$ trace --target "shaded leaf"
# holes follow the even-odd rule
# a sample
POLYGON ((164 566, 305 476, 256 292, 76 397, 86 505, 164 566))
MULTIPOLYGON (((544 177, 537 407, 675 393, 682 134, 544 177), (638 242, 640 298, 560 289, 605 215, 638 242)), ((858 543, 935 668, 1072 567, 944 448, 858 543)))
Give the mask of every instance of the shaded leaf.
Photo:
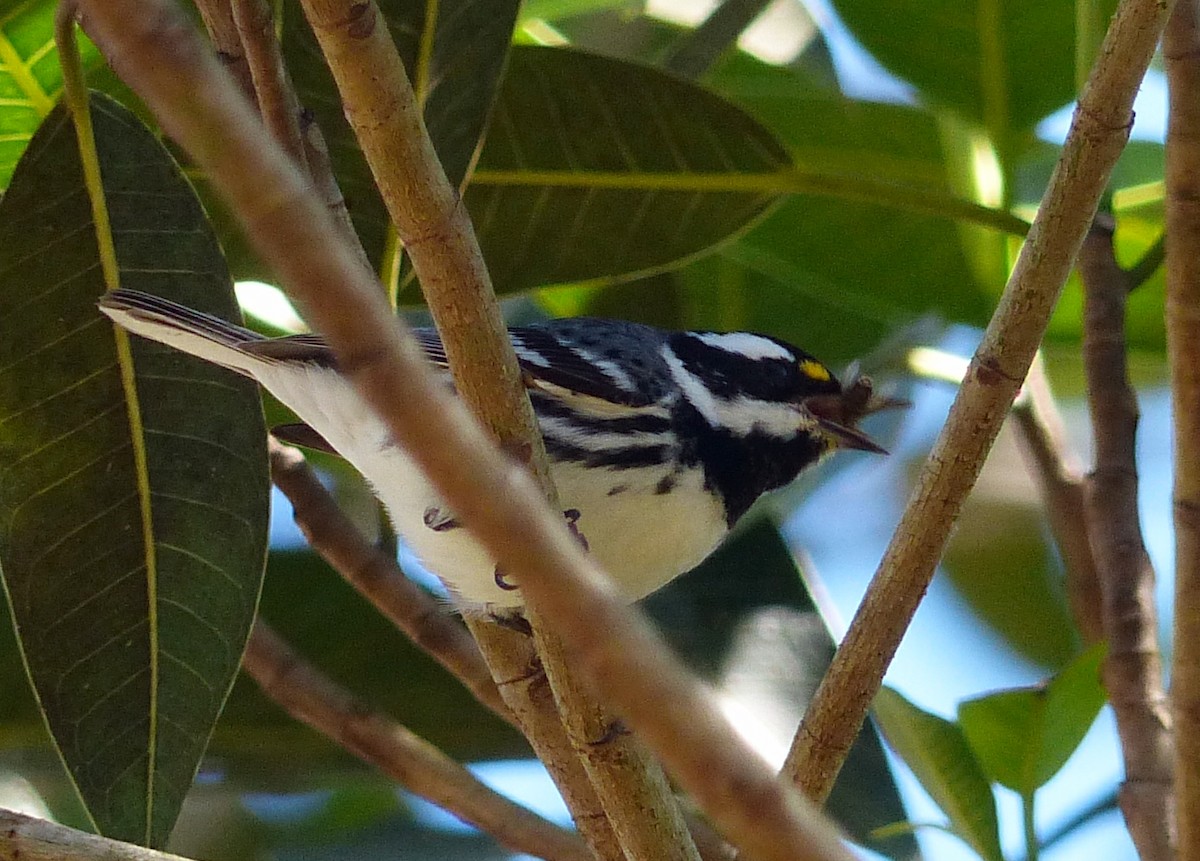
MULTIPOLYGON (((510 44, 519 0, 382 0, 378 4, 424 110, 426 126, 451 184, 461 185, 483 134, 510 44), (432 15, 434 31, 431 37, 425 32, 432 15)), ((301 103, 315 114, 328 144, 337 177, 355 225, 372 262, 380 262, 389 219, 369 169, 343 113, 337 89, 318 46, 297 4, 284 6, 283 48, 301 103)))
POLYGON ((648 67, 564 49, 514 47, 479 166, 465 196, 498 291, 512 291, 546 284, 628 276, 690 257, 729 237, 763 214, 779 196, 782 187, 762 187, 789 159, 770 133, 738 108, 696 86, 648 67))
POLYGON ((958 725, 918 708, 896 691, 885 686, 874 699, 873 710, 888 743, 913 772, 923 787, 949 818, 953 832, 965 840, 985 861, 1003 861, 999 840, 995 800, 989 783, 958 725))
MULTIPOLYGON (((264 428, 256 388, 236 375, 135 338, 126 354, 94 304, 105 288, 74 131, 61 107, 51 113, 23 156, 0 208, 0 317, 6 337, 0 341, 0 556, 17 635, 47 722, 72 778, 102 834, 160 846, 169 833, 236 671, 258 598, 266 543, 267 477, 264 428)), ((224 261, 191 188, 155 137, 114 101, 93 97, 95 136, 122 285, 161 294, 215 313, 236 314, 224 261)))
POLYGON ((1105 700, 1105 692, 1100 679, 1100 666, 1104 656, 1103 645, 1088 650, 1073 661, 1044 686, 1001 691, 964 702, 959 706, 958 715, 963 732, 988 777, 1027 798, 1052 778, 1063 766, 1089 730, 1105 700))

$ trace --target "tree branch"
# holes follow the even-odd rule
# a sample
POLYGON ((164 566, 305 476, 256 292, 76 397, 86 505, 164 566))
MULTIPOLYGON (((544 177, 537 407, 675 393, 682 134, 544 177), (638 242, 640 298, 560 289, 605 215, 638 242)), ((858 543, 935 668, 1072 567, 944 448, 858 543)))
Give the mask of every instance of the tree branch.
POLYGON ((1084 479, 1082 466, 1065 439, 1065 430, 1039 355, 1034 361, 1012 411, 1012 425, 1029 470, 1037 483, 1053 536, 1064 565, 1068 603, 1085 643, 1091 645, 1103 639, 1100 586, 1090 543, 1084 508, 1084 479))
POLYGON ((253 102, 256 97, 253 79, 234 17, 231 0, 195 0, 195 4, 203 20, 219 59, 234 78, 243 94, 253 102))
POLYGON ((1104 630, 1109 647, 1102 673, 1116 717, 1122 745, 1126 775, 1119 794, 1119 804, 1142 861, 1169 861, 1173 856, 1171 834, 1171 740, 1157 639, 1157 617, 1154 600, 1154 573, 1142 539, 1137 506, 1138 479, 1135 461, 1135 437, 1138 418, 1136 396, 1127 379, 1124 327, 1129 278, 1116 262, 1111 218, 1099 218, 1083 244, 1079 263, 1084 285, 1084 361, 1095 442, 1095 466, 1085 485, 1085 504, 1089 533, 1101 586, 1104 630))
POLYGON ((1175 608, 1171 696, 1175 738, 1174 787, 1178 861, 1200 861, 1200 207, 1200 108, 1195 99, 1200 90, 1200 41, 1195 0, 1180 0, 1167 26, 1164 45, 1170 104, 1166 150, 1166 244, 1167 248, 1166 327, 1173 401, 1174 447, 1175 608))
MULTIPOLYGON (((398 233, 407 250, 440 333, 459 395, 507 451, 529 452, 526 459, 552 506, 558 507, 544 448, 473 229, 456 190, 447 180, 420 119, 421 113, 402 63, 375 3, 344 0, 304 0, 303 7, 337 82, 346 116, 359 140, 398 233)), ((698 861, 686 824, 660 768, 632 736, 610 732, 614 721, 574 677, 558 638, 542 624, 535 611, 528 614, 538 650, 575 751, 579 753, 622 846, 633 858, 698 861)))
POLYGON ((1048 190, 1009 281, 887 551, 861 605, 797 733, 783 772, 813 800, 825 801, 888 666, 929 582, 959 513, 1029 367, 1092 216, 1132 124, 1132 102, 1164 24, 1169 4, 1155 0, 1123 0, 1111 25, 1099 60, 1081 98, 1048 190))
POLYGON ((0 808, 0 861, 189 861, 179 856, 87 833, 55 823, 0 808))
POLYGON ((275 35, 273 10, 266 0, 230 0, 234 20, 250 71, 259 111, 267 128, 275 139, 303 169, 311 174, 300 127, 300 104, 284 63, 278 40, 275 35))
POLYGON ((292 716, 325 735, 356 756, 396 780, 400 785, 486 832, 507 847, 553 861, 592 861, 589 851, 577 835, 564 830, 488 788, 463 767, 449 759, 441 751, 363 703, 303 659, 266 623, 259 619, 251 633, 243 663, 244 670, 255 679, 264 693, 292 716))
POLYGON ((223 192, 259 250, 329 341, 344 373, 431 480, 440 495, 500 565, 519 579, 527 602, 563 639, 577 668, 649 744, 723 834, 757 861, 847 861, 852 857, 829 820, 780 782, 724 719, 701 683, 687 673, 644 619, 625 606, 608 579, 586 555, 523 468, 505 459, 490 439, 434 378, 413 338, 392 317, 376 281, 368 279, 322 207, 284 153, 267 138, 228 77, 200 45, 185 16, 166 0, 84 0, 90 34, 121 74, 223 192))

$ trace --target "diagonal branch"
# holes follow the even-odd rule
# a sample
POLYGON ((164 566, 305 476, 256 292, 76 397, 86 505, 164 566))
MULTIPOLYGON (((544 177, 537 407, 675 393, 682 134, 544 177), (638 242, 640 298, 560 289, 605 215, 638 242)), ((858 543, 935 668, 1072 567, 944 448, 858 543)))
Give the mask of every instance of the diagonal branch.
POLYGON ((1196 103, 1200 87, 1200 31, 1195 0, 1180 0, 1167 27, 1164 44, 1170 103, 1166 158, 1167 235, 1166 327, 1173 401, 1174 445, 1175 609, 1171 695, 1175 737, 1174 786, 1179 860, 1200 861, 1200 206, 1200 104, 1196 103))
POLYGON ((783 771, 813 800, 825 801, 886 670, 929 583, 962 506, 1026 374, 1116 160, 1125 145, 1132 122, 1132 101, 1154 50, 1171 4, 1156 0, 1123 0, 1110 27, 1101 55, 1082 96, 1045 197, 1009 281, 887 551, 844 640, 797 733, 783 771))
POLYGON ((526 600, 562 638, 582 676, 620 712, 729 840, 758 861, 848 861, 851 857, 830 820, 779 781, 723 717, 701 682, 686 672, 643 618, 626 607, 530 478, 527 471, 504 458, 488 436, 434 378, 412 336, 392 318, 376 281, 367 277, 321 205, 285 154, 269 140, 225 73, 200 44, 187 19, 169 0, 82 0, 90 33, 114 66, 219 187, 258 248, 333 347, 340 368, 487 551, 520 581, 526 600))
POLYGON ((179 856, 87 833, 59 824, 0 808, 0 861, 189 861, 179 856))
POLYGON ((295 718, 312 727, 413 792, 487 833, 507 847, 553 861, 591 861, 590 853, 579 838, 493 791, 431 744, 366 705, 307 662, 267 624, 259 620, 251 634, 242 666, 267 696, 295 718))
POLYGON ((1102 674, 1114 709, 1123 752, 1126 775, 1119 794, 1119 803, 1142 861, 1167 861, 1173 857, 1171 842, 1171 739, 1157 638, 1157 617, 1154 600, 1154 573, 1142 539, 1137 506, 1138 476, 1135 461, 1135 440, 1138 412, 1136 397, 1126 373, 1125 311, 1130 285, 1128 274, 1118 267, 1113 246, 1113 224, 1108 217, 1098 219, 1084 242, 1079 262, 1084 285, 1084 361, 1095 442, 1095 464, 1085 486, 1085 511, 1102 592, 1102 614, 1108 649, 1102 674))
POLYGON ((1065 430, 1039 354, 1032 365, 1021 393, 1012 409, 1012 425, 1029 470, 1038 486, 1054 540, 1062 559, 1065 572, 1068 604, 1085 643, 1091 645, 1103 639, 1100 586, 1084 513, 1084 478, 1082 466, 1065 439, 1065 430))

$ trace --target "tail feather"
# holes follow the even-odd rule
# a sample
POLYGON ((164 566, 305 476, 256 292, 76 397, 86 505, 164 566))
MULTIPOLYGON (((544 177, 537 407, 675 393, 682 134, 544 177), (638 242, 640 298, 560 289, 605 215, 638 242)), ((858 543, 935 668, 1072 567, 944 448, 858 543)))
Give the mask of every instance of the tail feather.
POLYGON ((264 340, 264 336, 248 329, 162 298, 134 290, 119 289, 106 294, 97 302, 101 311, 124 328, 138 335, 164 344, 247 375, 254 376, 254 368, 265 360, 248 354, 244 349, 245 345, 264 340))

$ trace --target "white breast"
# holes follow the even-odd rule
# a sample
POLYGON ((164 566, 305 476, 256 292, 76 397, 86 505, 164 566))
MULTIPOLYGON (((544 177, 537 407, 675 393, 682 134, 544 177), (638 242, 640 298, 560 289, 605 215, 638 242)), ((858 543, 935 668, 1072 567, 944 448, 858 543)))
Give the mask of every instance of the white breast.
MULTIPOLYGON (((260 382, 316 430, 368 480, 389 511, 398 533, 423 563, 457 595, 464 609, 521 606, 521 592, 502 589, 497 582, 494 561, 462 527, 437 532, 426 525, 426 514, 431 508, 451 516, 414 463, 392 442, 389 433, 346 382, 331 369, 277 365, 253 369, 260 382)), ((578 526, 592 553, 631 601, 640 599, 701 562, 727 533, 723 507, 703 489, 700 470, 686 469, 672 475, 673 487, 669 493, 657 493, 660 482, 670 474, 670 466, 621 470, 586 469, 576 464, 558 463, 551 469, 563 508, 580 511, 578 526)))

